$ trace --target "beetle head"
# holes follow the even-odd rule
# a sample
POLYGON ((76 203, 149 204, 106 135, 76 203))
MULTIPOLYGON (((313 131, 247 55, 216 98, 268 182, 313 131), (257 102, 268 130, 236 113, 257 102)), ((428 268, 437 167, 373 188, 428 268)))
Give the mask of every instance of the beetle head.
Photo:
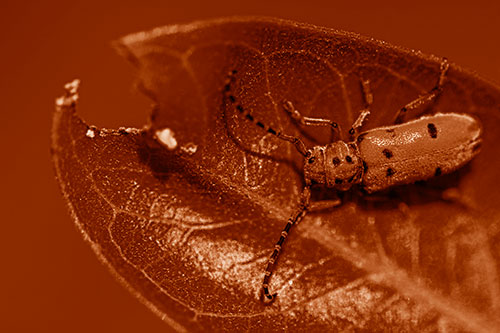
POLYGON ((305 159, 304 174, 306 182, 313 183, 322 184, 328 187, 344 191, 348 190, 353 184, 360 182, 363 170, 363 165, 359 153, 355 144, 348 144, 342 141, 338 141, 324 146, 316 146, 309 150, 309 156, 305 159))

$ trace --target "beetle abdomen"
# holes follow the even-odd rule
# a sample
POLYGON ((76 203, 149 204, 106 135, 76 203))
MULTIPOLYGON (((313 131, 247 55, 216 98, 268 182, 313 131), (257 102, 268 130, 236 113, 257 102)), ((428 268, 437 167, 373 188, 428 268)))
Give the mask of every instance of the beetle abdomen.
POLYGON ((360 134, 357 138, 357 142, 361 157, 366 165, 362 180, 365 190, 369 193, 385 189, 391 186, 407 184, 452 172, 470 161, 479 151, 481 140, 481 127, 478 121, 470 115, 451 113, 445 114, 439 113, 432 116, 426 116, 398 125, 377 128, 360 134))

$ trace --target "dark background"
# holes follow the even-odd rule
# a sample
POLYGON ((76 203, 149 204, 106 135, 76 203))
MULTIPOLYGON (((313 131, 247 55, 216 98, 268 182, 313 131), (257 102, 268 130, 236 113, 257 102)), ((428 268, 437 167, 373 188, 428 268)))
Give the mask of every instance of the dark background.
POLYGON ((49 150, 51 120, 55 98, 63 92, 63 84, 75 78, 81 78, 79 114, 91 124, 104 127, 134 126, 141 127, 145 122, 150 106, 148 99, 133 90, 133 68, 111 48, 110 42, 126 34, 168 24, 189 22, 198 19, 236 15, 261 15, 285 18, 359 33, 410 48, 447 57, 453 62, 476 71, 482 76, 500 84, 500 5, 492 1, 475 1, 466 6, 451 1, 447 4, 428 2, 409 5, 401 1, 344 2, 337 4, 333 1, 253 1, 246 3, 239 1, 93 1, 34 1, 14 2, 3 0, 0 6, 1 73, 0 77, 2 189, 1 260, 0 332, 164 332, 170 330, 165 324, 119 285, 100 263, 74 227, 54 178, 49 150))

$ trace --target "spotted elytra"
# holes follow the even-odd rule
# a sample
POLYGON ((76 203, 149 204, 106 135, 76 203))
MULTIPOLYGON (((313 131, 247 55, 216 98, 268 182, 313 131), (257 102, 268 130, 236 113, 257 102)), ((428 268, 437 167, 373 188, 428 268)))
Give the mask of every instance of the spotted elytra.
POLYGON ((288 220, 267 264, 262 285, 263 303, 270 304, 276 296, 269 291, 269 282, 278 256, 292 226, 297 225, 314 204, 323 207, 328 206, 333 207, 341 204, 340 200, 333 200, 311 203, 311 186, 318 185, 340 191, 346 191, 356 184, 368 193, 379 191, 398 185, 405 185, 455 171, 463 166, 479 153, 481 141, 481 126, 478 120, 470 115, 454 113, 439 113, 404 122, 404 117, 408 112, 431 103, 438 97, 442 90, 449 67, 448 60, 442 59, 440 67, 440 75, 434 88, 404 106, 396 113, 393 125, 375 128, 361 133, 359 131, 370 112, 370 108, 373 98, 368 81, 361 80, 365 106, 349 131, 350 137, 349 142, 342 140, 342 133, 337 123, 327 119, 305 117, 296 109, 290 101, 284 101, 283 107, 293 120, 304 126, 328 126, 339 139, 326 145, 307 148, 301 139, 283 133, 270 127, 258 120, 240 103, 232 92, 232 83, 236 80, 237 71, 233 70, 228 76, 224 91, 225 100, 245 118, 278 138, 292 143, 304 158, 303 174, 305 185, 301 195, 299 206, 288 220))

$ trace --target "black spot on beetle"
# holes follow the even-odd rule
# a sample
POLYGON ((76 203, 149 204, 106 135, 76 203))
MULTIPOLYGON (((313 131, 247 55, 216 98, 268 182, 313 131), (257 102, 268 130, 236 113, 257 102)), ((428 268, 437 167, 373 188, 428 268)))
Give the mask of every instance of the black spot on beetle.
POLYGON ((388 168, 386 172, 386 175, 389 177, 393 175, 394 175, 395 171, 391 168, 388 168))
POLYGON ((440 167, 437 167, 435 170, 435 174, 433 175, 437 176, 440 176, 442 173, 442 171, 440 167))
POLYGON ((361 171, 357 172, 347 180, 350 183, 357 182, 360 178, 362 175, 361 171))
POLYGON ((382 152, 388 160, 389 159, 393 157, 393 155, 392 151, 388 150, 390 149, 384 149, 382 152))
POLYGON ((351 157, 351 155, 350 157, 349 155, 345 157, 345 158, 348 163, 353 163, 353 161, 351 157))
POLYGON ((256 125, 262 128, 266 127, 265 126, 263 123, 259 122, 257 122, 256 125))
POLYGON ((268 132, 274 135, 277 135, 276 131, 274 129, 270 128, 268 128, 267 131, 268 132))
POLYGON ((429 136, 430 134, 431 138, 437 138, 437 131, 438 133, 436 126, 432 123, 430 123, 427 125, 429 136))
POLYGON ((247 114, 246 117, 248 120, 253 121, 254 119, 252 115, 251 114, 247 114))
POLYGON ((390 134, 392 138, 396 137, 396 134, 394 129, 386 129, 386 132, 390 134))
POLYGON ((309 157, 308 163, 310 164, 314 163, 315 159, 315 157, 311 157, 310 159, 309 157))
POLYGON ((230 99, 231 103, 234 103, 236 100, 234 96, 233 95, 229 95, 229 101, 230 99))
POLYGON ((358 136, 357 139, 357 143, 361 143, 364 139, 364 136, 367 134, 362 134, 358 136))
POLYGON ((342 184, 343 180, 339 178, 336 178, 335 180, 335 184, 342 184))
POLYGON ((363 167, 363 171, 365 174, 368 169, 368 167, 365 161, 362 161, 363 167))
POLYGON ((334 157, 332 160, 332 162, 334 166, 338 166, 340 163, 340 159, 338 157, 334 157))

